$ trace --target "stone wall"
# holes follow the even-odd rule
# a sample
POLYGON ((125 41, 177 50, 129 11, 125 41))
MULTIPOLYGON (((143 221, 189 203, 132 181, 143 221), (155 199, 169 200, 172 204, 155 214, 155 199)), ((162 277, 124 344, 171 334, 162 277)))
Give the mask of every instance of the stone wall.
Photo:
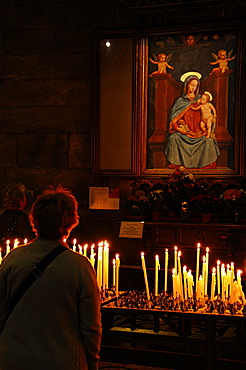
MULTIPOLYGON (((122 200, 131 194, 132 178, 114 178, 93 176, 91 152, 93 116, 93 75, 94 33, 100 29, 122 29, 133 28, 135 24, 132 8, 137 1, 131 0, 21 0, 0 0, 0 6, 0 178, 0 190, 8 183, 15 181, 23 182, 29 190, 29 208, 36 195, 49 186, 61 184, 74 192, 80 204, 81 226, 81 241, 96 242, 106 238, 112 245, 111 253, 120 251, 130 257, 134 249, 137 254, 142 248, 141 241, 118 240, 119 222, 125 214, 122 205, 120 211, 88 211, 88 186, 111 186, 120 187, 122 200)), ((132 262, 131 258, 123 258, 123 263, 132 262)))

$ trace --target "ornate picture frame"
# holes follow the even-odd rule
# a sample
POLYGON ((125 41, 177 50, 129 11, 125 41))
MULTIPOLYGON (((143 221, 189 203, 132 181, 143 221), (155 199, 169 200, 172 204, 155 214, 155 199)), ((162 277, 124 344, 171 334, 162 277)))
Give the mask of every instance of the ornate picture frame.
POLYGON ((188 168, 195 174, 215 177, 242 176, 245 172, 244 148, 245 134, 245 110, 243 100, 245 73, 243 69, 243 47, 244 31, 241 22, 229 26, 225 24, 218 26, 196 27, 194 31, 189 28, 181 27, 172 32, 171 30, 157 30, 143 33, 142 70, 143 95, 141 99, 141 113, 140 132, 142 133, 140 143, 141 158, 140 163, 140 174, 147 176, 168 175, 181 166, 188 168), (187 96, 187 82, 194 74, 199 83, 199 89, 188 103, 184 101, 187 96), (197 118, 194 126, 187 127, 187 115, 193 116, 194 111, 197 118), (202 96, 206 101, 207 105, 201 103, 202 96))

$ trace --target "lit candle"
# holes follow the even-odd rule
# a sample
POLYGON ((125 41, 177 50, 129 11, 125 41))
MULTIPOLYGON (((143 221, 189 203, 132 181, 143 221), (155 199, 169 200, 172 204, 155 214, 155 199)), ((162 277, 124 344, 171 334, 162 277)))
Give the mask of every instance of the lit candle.
POLYGON ((116 297, 118 297, 119 285, 119 273, 120 261, 119 254, 116 254, 115 260, 116 262, 116 274, 115 278, 116 284, 116 297))
POLYGON ((116 283, 116 262, 114 257, 113 262, 113 287, 115 287, 116 283))
POLYGON ((196 293, 197 291, 198 280, 199 274, 199 269, 200 253, 200 243, 197 243, 197 253, 196 268, 196 293))
POLYGON ((178 268, 177 270, 177 249, 178 249, 176 245, 174 248, 174 267, 177 275, 178 268))
POLYGON ((10 251, 10 240, 7 240, 6 243, 6 256, 10 251))
POLYGON ((73 241, 73 250, 75 253, 76 249, 76 242, 77 242, 75 238, 73 241))
POLYGON ((0 265, 2 262, 2 251, 0 247, 0 265))
POLYGON ((206 271, 205 286, 205 290, 204 295, 207 295, 208 279, 209 263, 209 249, 207 246, 206 251, 206 271))
POLYGON ((95 258, 94 247, 96 245, 92 244, 91 247, 90 257, 90 261, 94 269, 95 262, 95 258))
POLYGON ((217 292, 219 296, 220 294, 220 260, 218 260, 217 263, 217 292))
POLYGON ((155 296, 158 296, 158 273, 160 268, 159 257, 157 254, 155 257, 155 296))
POLYGON ((85 244, 84 247, 84 256, 88 257, 87 256, 87 252, 88 244, 85 244))
POLYGON ((205 293, 205 288, 206 272, 206 256, 203 256, 202 272, 203 284, 204 284, 203 289, 203 297, 205 293))
POLYGON ((212 273, 211 288, 211 300, 214 300, 215 287, 216 281, 216 268, 213 268, 212 273))
POLYGON ((221 298, 223 302, 225 299, 225 278, 226 276, 224 264, 222 264, 221 267, 221 298))
POLYGON ((231 275, 230 264, 227 264, 226 279, 226 298, 228 298, 231 293, 231 275))
POLYGON ((234 273, 234 264, 235 263, 231 262, 231 266, 230 277, 230 289, 231 303, 234 303, 232 302, 233 298, 233 289, 234 273))
POLYGON ((176 271, 174 267, 173 270, 172 278, 173 284, 173 297, 176 298, 177 294, 177 288, 176 279, 177 281, 176 271))
POLYGON ((184 288, 184 297, 186 301, 187 298, 188 282, 187 277, 187 269, 185 265, 183 268, 183 272, 184 288))
POLYGON ((164 292, 167 292, 167 287, 168 271, 168 261, 169 257, 168 253, 168 249, 166 249, 165 252, 165 271, 164 286, 164 292))
POLYGON ((188 296, 191 297, 193 296, 193 291, 194 281, 193 277, 192 272, 190 269, 188 272, 188 296))
POLYGON ((178 263, 178 275, 179 279, 180 293, 180 297, 182 301, 183 299, 183 285, 182 276, 181 261, 180 256, 181 258, 181 250, 180 252, 179 250, 177 259, 178 263))
POLYGON ((142 267, 144 275, 145 285, 146 289, 147 299, 150 300, 149 288, 147 274, 145 262, 144 253, 143 251, 141 254, 142 267))
POLYGON ((109 245, 106 240, 104 243, 104 286, 105 286, 107 290, 108 288, 108 283, 109 277, 108 279, 109 271, 109 245))
POLYGON ((27 244, 28 241, 26 237, 24 240, 24 244, 27 244))
POLYGON ((82 255, 83 254, 82 247, 79 243, 78 245, 79 253, 82 255))
POLYGON ((97 268, 97 280, 100 291, 101 290, 103 282, 102 279, 103 274, 102 269, 102 245, 100 242, 98 245, 98 251, 97 268))
POLYGON ((18 247, 19 241, 20 240, 16 239, 14 240, 14 244, 13 248, 14 248, 18 247))

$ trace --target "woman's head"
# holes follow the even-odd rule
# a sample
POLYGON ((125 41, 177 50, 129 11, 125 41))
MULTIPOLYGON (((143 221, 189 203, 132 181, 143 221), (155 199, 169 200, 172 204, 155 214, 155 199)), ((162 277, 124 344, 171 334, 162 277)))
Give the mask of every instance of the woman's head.
POLYGON ((199 88, 199 79, 195 77, 192 77, 187 80, 189 81, 187 81, 185 86, 186 90, 186 94, 189 93, 195 93, 193 94, 197 95, 199 88))
POLYGON ((36 200, 33 205, 31 210, 30 219, 32 225, 38 237, 49 240, 57 240, 63 238, 67 238, 72 229, 79 223, 78 208, 78 204, 75 198, 70 191, 59 186, 57 188, 44 191, 36 200))
POLYGON ((8 185, 3 189, 2 197, 3 199, 3 204, 4 208, 11 210, 21 210, 25 208, 26 206, 26 186, 20 183, 13 183, 8 185))

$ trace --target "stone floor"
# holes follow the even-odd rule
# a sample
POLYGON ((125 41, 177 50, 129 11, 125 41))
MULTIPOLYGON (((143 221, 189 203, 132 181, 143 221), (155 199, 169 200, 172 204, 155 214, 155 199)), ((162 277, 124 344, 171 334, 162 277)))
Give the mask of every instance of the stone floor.
POLYGON ((99 365, 99 369, 102 370, 173 370, 175 369, 171 369, 156 367, 142 366, 131 364, 112 363, 104 362, 100 362, 99 365))

